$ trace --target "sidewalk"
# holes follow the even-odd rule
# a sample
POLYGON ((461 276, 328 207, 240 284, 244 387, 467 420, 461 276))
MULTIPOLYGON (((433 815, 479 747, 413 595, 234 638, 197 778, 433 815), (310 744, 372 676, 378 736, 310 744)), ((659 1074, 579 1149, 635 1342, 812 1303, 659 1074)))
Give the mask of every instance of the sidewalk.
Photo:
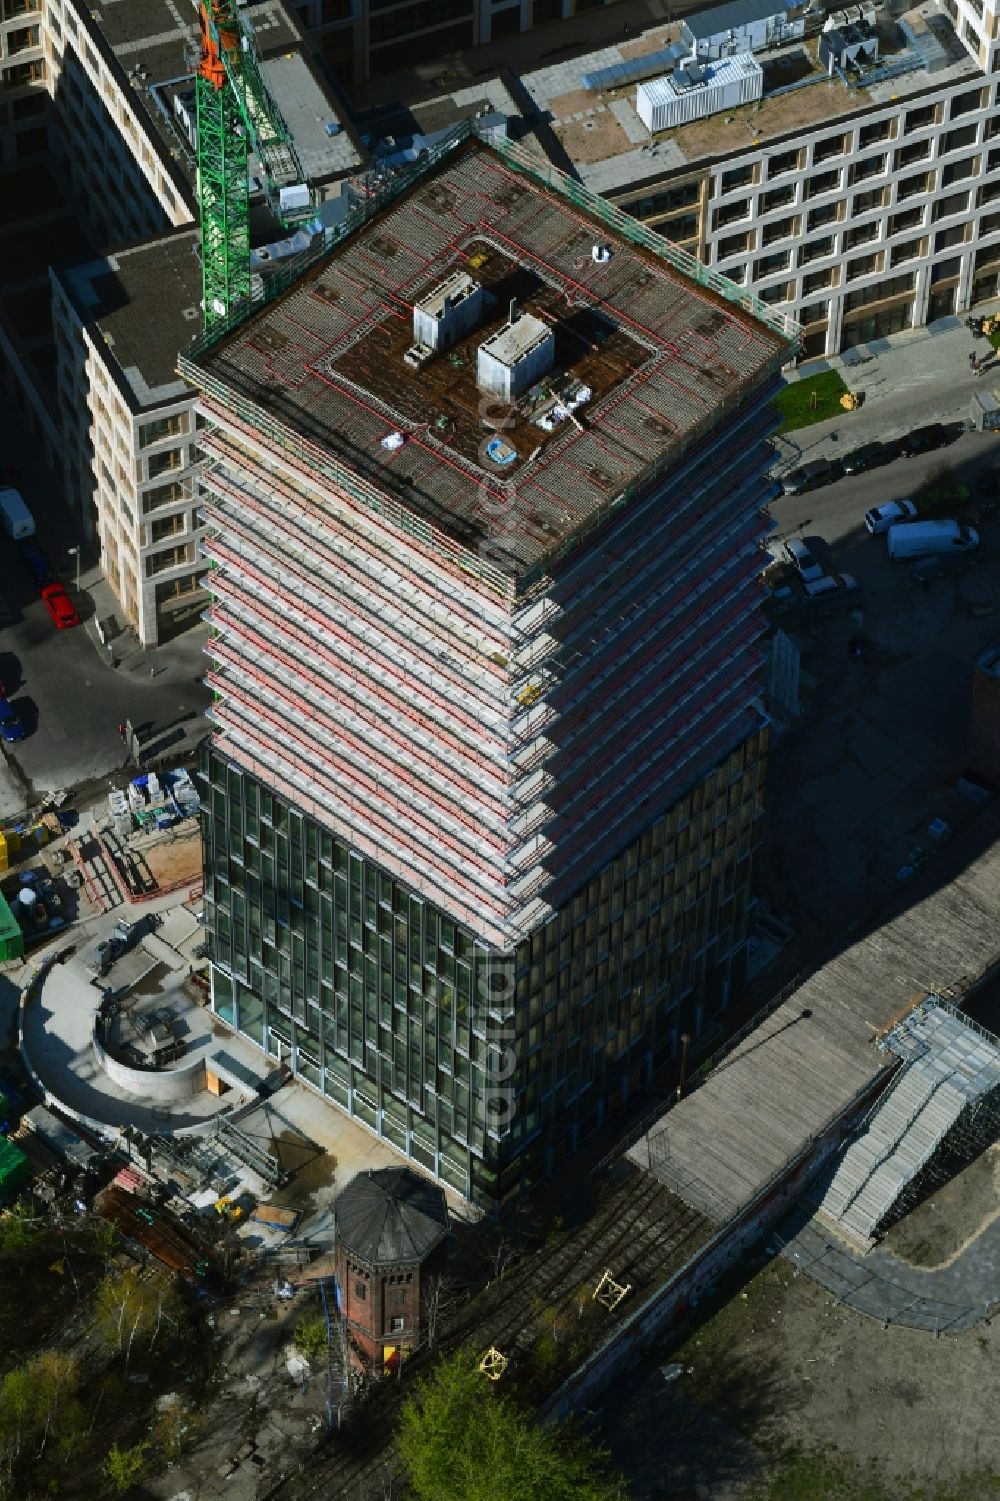
POLYGON ((80 580, 80 590, 91 598, 94 608, 94 616, 86 621, 86 629, 95 651, 109 671, 115 670, 126 679, 133 674, 137 680, 152 679, 163 685, 201 680, 208 668, 203 646, 209 633, 207 625, 199 620, 192 621, 188 628, 167 642, 154 648, 143 649, 134 633, 126 628, 105 645, 97 633, 96 622, 115 618, 121 627, 123 620, 122 607, 99 567, 83 568, 80 580))
MULTIPOLYGON (((891 439, 927 422, 966 420, 972 393, 1000 385, 1000 356, 992 354, 987 340, 974 338, 961 315, 854 348, 846 354, 812 361, 785 375, 790 383, 829 369, 837 370, 851 391, 864 394, 864 404, 861 408, 774 439, 779 454, 778 473, 808 458, 835 457, 870 441, 891 439), (972 352, 993 360, 985 375, 975 376, 970 372, 968 356, 972 352)), ((995 302, 976 309, 977 314, 1000 310, 995 302)))

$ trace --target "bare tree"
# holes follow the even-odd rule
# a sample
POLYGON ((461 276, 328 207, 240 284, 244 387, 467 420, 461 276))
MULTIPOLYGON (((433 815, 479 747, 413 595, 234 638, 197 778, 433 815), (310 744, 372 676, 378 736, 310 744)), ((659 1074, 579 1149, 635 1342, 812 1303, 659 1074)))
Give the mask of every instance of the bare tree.
POLYGON ((451 1278, 443 1274, 435 1274, 427 1280, 422 1293, 422 1309, 426 1344, 429 1349, 434 1349, 440 1321, 450 1313, 460 1302, 460 1294, 456 1284, 451 1278))
POLYGON ((493 1280, 502 1281, 506 1271, 517 1258, 518 1254, 517 1247, 502 1231, 494 1247, 492 1264, 493 1268, 493 1280))

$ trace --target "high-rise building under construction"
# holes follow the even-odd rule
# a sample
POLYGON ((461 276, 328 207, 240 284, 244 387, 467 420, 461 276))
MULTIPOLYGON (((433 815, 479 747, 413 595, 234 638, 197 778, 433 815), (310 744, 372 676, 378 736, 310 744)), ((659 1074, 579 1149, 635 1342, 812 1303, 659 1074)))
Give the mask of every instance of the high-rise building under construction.
POLYGON ((431 1172, 483 1205, 502 1202, 551 1171, 579 1139, 616 1114, 688 1033, 707 1030, 739 978, 747 931, 750 852, 762 798, 766 728, 758 703, 761 559, 771 394, 790 342, 783 319, 520 148, 462 128, 389 186, 294 283, 230 332, 206 338, 180 365, 200 394, 215 734, 205 761, 206 906, 216 1014, 431 1172))

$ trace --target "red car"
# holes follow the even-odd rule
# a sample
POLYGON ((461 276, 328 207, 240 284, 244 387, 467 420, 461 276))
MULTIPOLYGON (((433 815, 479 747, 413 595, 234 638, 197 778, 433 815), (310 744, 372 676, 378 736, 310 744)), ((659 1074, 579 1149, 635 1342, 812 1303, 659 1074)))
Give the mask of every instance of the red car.
POLYGON ((64 586, 60 583, 52 583, 41 590, 42 598, 53 622, 57 629, 66 629, 76 626, 80 623, 80 618, 68 595, 64 586))

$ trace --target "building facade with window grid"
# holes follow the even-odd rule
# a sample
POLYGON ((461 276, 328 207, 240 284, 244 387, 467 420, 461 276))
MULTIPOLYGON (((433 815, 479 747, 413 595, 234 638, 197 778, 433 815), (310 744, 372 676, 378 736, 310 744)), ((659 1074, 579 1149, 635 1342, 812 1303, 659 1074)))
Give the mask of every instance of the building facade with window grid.
POLYGON ((766 402, 790 346, 784 321, 756 319, 726 283, 698 283, 698 267, 510 144, 485 147, 467 128, 397 184, 395 199, 247 323, 180 362, 200 395, 203 508, 208 534, 214 744, 206 764, 206 908, 216 1013, 424 1166, 478 1201, 495 1204, 551 1171, 563 1152, 622 1107, 686 1030, 701 1034, 739 981, 745 940, 750 853, 766 744, 759 704, 760 553, 773 415, 766 402), (495 489, 474 376, 476 347, 499 325, 493 312, 424 371, 405 374, 409 322, 397 313, 458 264, 472 264, 486 285, 508 286, 511 264, 538 268, 521 286, 525 307, 548 313, 560 361, 589 386, 587 420, 543 442, 522 408, 502 406, 493 425, 521 457, 508 489, 495 489), (603 261, 588 255, 598 236, 612 248, 603 261), (426 421, 444 399, 452 417, 426 421))
POLYGON ((677 1050, 681 1032, 696 1038, 713 1028, 741 979, 747 930, 754 827, 763 810, 767 731, 763 727, 745 740, 568 901, 554 917, 507 956, 495 950, 215 750, 203 757, 206 927, 212 938, 213 1010, 227 1023, 435 1177, 486 1207, 509 1199, 549 1174, 577 1143, 614 1116, 677 1050), (487 1103, 495 1090, 487 1060, 502 1034, 518 1061, 510 1082, 515 1098, 509 1132, 491 1136, 487 1103), (506 1000, 499 1020, 490 1001, 496 989, 506 1000))
MULTIPOLYGON (((761 103, 684 125, 650 138, 639 122, 628 87, 608 94, 584 86, 584 77, 617 60, 614 47, 524 74, 521 81, 586 184, 803 326, 802 354, 820 357, 961 312, 1000 297, 1000 14, 991 0, 947 0, 940 6, 921 5, 939 49, 934 68, 918 66, 902 33, 884 65, 850 80, 828 75, 798 41, 758 54, 766 73, 761 103), (808 88, 782 89, 790 61, 813 71, 808 88)), ((651 50, 669 44, 666 28, 653 26, 642 39, 651 50)), ((819 12, 807 24, 807 37, 823 23, 819 12)))

